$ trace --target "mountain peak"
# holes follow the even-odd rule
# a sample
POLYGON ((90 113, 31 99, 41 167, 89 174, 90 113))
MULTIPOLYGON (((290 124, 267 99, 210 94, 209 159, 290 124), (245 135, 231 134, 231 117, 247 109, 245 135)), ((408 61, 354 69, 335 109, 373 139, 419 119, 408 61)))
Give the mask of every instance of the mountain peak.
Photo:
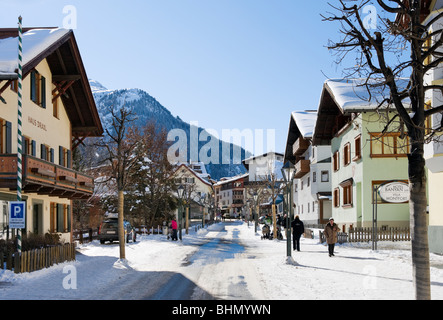
POLYGON ((95 93, 102 91, 107 91, 109 90, 105 87, 99 82, 95 80, 89 79, 89 81, 91 88, 92 92, 95 93))

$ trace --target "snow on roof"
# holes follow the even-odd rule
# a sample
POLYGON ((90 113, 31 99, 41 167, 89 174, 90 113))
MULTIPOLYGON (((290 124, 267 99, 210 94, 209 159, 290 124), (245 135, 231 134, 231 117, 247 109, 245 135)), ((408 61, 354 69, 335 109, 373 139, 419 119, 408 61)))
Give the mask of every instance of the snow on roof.
MULTIPOLYGON (((389 88, 387 86, 373 87, 371 86, 369 94, 367 87, 363 84, 366 79, 330 79, 325 82, 325 87, 329 92, 334 100, 344 113, 368 111, 375 110, 382 103, 385 98, 389 98, 390 96, 389 88)), ((405 88, 408 83, 408 79, 399 79, 396 81, 399 88, 399 91, 405 88)), ((387 107, 386 102, 381 107, 387 107)))
POLYGON ((245 173, 247 174, 238 175, 233 177, 227 178, 224 180, 220 181, 213 185, 216 186, 222 185, 224 184, 235 181, 240 179, 245 178, 249 176, 249 173, 245 173))
POLYGON ((294 120, 303 138, 311 138, 315 129, 316 122, 317 118, 317 111, 295 111, 291 113, 294 120))
POLYGON ((242 162, 247 163, 258 159, 265 158, 269 158, 273 156, 275 157, 279 156, 283 157, 284 155, 280 153, 272 151, 260 155, 254 156, 252 156, 243 160, 242 162))
MULTIPOLYGON (((36 57, 53 44, 55 43, 68 33, 71 31, 68 29, 61 29, 34 29, 27 32, 23 33, 22 37, 23 59, 23 65, 25 65, 36 57)), ((18 37, 13 37, 0 40, 0 74, 10 74, 15 72, 18 67, 18 37)))

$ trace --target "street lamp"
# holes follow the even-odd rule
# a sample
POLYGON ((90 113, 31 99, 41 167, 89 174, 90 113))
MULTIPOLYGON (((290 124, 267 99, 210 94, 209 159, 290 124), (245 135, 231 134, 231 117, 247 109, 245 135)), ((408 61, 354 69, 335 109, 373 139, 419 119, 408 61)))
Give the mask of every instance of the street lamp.
POLYGON ((287 205, 288 211, 286 220, 287 240, 287 257, 291 257, 291 223, 293 213, 292 212, 292 185, 295 172, 295 169, 291 162, 287 161, 281 170, 283 176, 286 184, 287 200, 288 198, 287 205))
POLYGON ((256 192, 254 192, 253 196, 254 202, 255 207, 256 205, 255 212, 256 210, 255 215, 255 233, 257 232, 258 226, 258 212, 257 207, 258 209, 258 193, 256 192))
POLYGON ((205 224, 205 217, 206 201, 206 193, 203 193, 201 196, 201 204, 203 204, 203 208, 202 221, 202 228, 204 228, 205 224))
POLYGON ((183 214, 183 201, 184 189, 183 185, 180 185, 177 190, 177 192, 180 204, 179 209, 179 239, 182 240, 182 232, 183 214))

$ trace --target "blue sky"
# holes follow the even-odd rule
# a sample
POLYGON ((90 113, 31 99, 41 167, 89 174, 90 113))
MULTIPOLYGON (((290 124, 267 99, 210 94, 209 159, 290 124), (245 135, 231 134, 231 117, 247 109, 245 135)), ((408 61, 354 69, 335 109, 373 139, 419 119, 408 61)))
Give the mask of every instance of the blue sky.
POLYGON ((76 27, 75 32, 88 77, 98 81, 109 89, 138 88, 145 90, 173 113, 188 122, 197 121, 200 126, 216 130, 221 137, 223 129, 256 130, 276 130, 275 152, 284 152, 291 110, 317 109, 323 82, 328 77, 340 77, 342 67, 334 64, 334 58, 325 47, 329 39, 338 39, 338 24, 323 22, 320 14, 331 11, 325 0, 304 1, 292 0, 133 0, 88 1, 32 0, 9 1, 0 0, 0 27, 16 27, 18 15, 22 15, 24 27, 49 26, 63 27, 69 17, 74 17, 72 11, 63 13, 64 6, 71 5, 76 9, 76 27))

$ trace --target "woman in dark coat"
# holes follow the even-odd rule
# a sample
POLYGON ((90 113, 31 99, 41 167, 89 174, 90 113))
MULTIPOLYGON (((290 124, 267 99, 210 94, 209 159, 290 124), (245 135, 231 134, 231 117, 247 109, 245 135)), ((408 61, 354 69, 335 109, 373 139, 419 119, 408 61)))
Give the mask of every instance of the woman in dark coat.
POLYGON ((300 238, 301 236, 304 232, 304 225, 302 221, 300 220, 298 215, 297 215, 291 224, 293 236, 293 250, 301 251, 300 250, 300 238))

